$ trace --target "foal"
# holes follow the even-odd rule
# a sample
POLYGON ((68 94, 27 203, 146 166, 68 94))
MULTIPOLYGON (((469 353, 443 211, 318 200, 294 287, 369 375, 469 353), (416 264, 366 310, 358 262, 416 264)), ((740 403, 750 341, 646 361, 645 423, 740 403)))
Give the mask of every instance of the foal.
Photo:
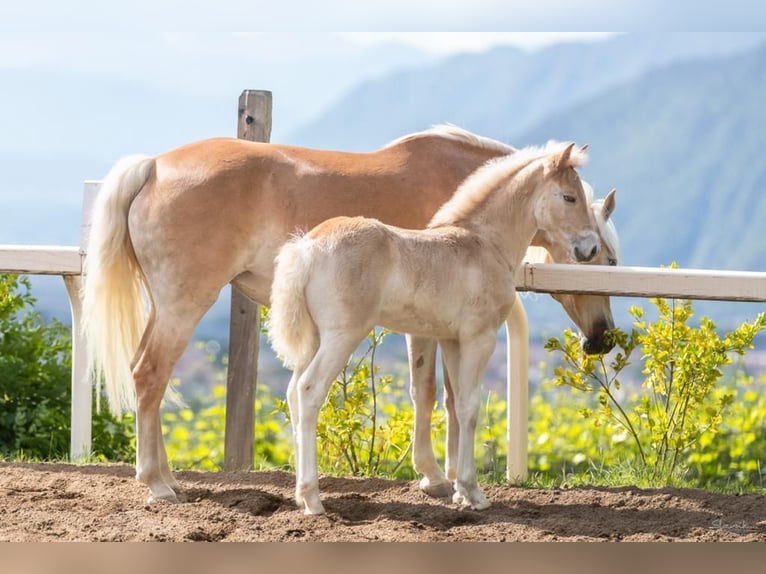
POLYGON ((273 283, 269 330, 274 348, 294 370, 287 393, 297 452, 296 502, 309 514, 324 513, 318 490, 316 428, 319 409, 335 376, 353 351, 374 325, 438 340, 452 385, 459 430, 455 503, 481 510, 490 504, 477 483, 473 446, 480 399, 480 380, 495 344, 498 328, 506 318, 515 300, 513 274, 536 233, 555 258, 588 261, 599 251, 598 229, 575 168, 584 161, 584 150, 573 151, 574 145, 550 144, 544 148, 528 148, 510 156, 491 161, 468 178, 446 204, 434 216, 426 230, 414 231, 388 226, 375 219, 338 217, 320 224, 304 236, 286 244, 279 252, 273 283))

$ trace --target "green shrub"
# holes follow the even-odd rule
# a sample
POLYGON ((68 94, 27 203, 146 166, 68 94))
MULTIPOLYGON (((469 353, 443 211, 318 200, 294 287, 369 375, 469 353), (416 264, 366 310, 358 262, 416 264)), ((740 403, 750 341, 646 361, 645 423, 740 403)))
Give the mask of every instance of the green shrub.
MULTIPOLYGON (((30 284, 28 278, 0 273, 0 457, 7 458, 21 457, 36 460, 60 459, 68 457, 70 437, 71 389, 71 336, 69 328, 56 319, 47 324, 33 308, 35 303, 30 291, 30 284)), ((132 428, 127 422, 119 421, 106 412, 94 415, 93 428, 93 452, 96 459, 124 460, 132 457, 132 428)))
MULTIPOLYGON (((385 330, 374 330, 368 335, 366 348, 360 356, 352 357, 340 375, 333 383, 320 413, 317 428, 318 441, 321 446, 318 450, 318 464, 321 471, 338 475, 371 476, 383 476, 401 478, 414 478, 416 474, 411 463, 412 433, 414 414, 403 379, 380 375, 380 366, 375 363, 376 352, 387 334, 385 330)), ((437 414, 434 421, 433 433, 438 434, 443 431, 443 419, 437 414)), ((284 401, 277 401, 281 411, 289 421, 289 412, 284 401)))
POLYGON ((700 487, 728 488, 742 486, 764 487, 764 475, 766 468, 762 466, 766 460, 766 375, 756 381, 741 368, 737 372, 732 383, 714 391, 713 402, 724 400, 731 401, 728 411, 718 427, 717 432, 704 434, 692 448, 687 461, 689 475, 700 487))
POLYGON ((560 353, 564 364, 555 369, 555 383, 581 391, 597 393, 597 405, 581 408, 581 415, 597 426, 607 424, 617 425, 630 438, 643 469, 653 481, 664 484, 677 478, 689 470, 689 455, 700 448, 700 444, 710 444, 733 406, 736 392, 721 386, 722 368, 732 362, 732 354, 743 355, 752 345, 753 338, 766 326, 766 315, 761 314, 751 323, 745 323, 720 338, 711 319, 704 316, 696 328, 688 324, 693 315, 692 304, 688 301, 653 299, 660 317, 653 323, 645 322, 643 309, 633 306, 634 328, 629 334, 617 329, 609 333, 618 349, 611 357, 585 355, 580 346, 578 336, 567 330, 562 339, 551 338, 545 346, 549 351, 560 353), (635 349, 640 349, 643 376, 642 391, 622 398, 620 375, 630 364, 635 349))

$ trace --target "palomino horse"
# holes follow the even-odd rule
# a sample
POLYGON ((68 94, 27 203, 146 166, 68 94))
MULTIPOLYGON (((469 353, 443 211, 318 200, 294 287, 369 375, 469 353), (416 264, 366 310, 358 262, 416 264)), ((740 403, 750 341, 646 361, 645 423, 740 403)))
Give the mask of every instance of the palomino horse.
MULTIPOLYGON (((296 230, 309 228, 336 215, 362 215, 407 228, 423 228, 441 205, 454 193, 460 183, 487 160, 516 152, 511 146, 448 125, 406 136, 374 152, 355 154, 217 138, 196 142, 155 157, 132 156, 117 163, 107 176, 94 206, 85 266, 84 325, 89 340, 88 357, 98 385, 104 380, 111 411, 137 408, 137 479, 149 486, 153 498, 175 500, 179 487, 169 469, 161 431, 159 407, 173 368, 186 346, 197 323, 227 283, 232 282, 257 302, 269 304, 274 259, 280 247, 296 230), (142 287, 150 304, 147 318, 142 287)), ((599 341, 605 326, 612 323, 608 297, 581 296, 586 313, 573 319, 588 341, 599 341)), ((429 363, 430 348, 420 350, 415 341, 409 353, 429 363)), ((434 402, 428 382, 418 399, 432 409, 434 402)), ((413 373, 412 389, 419 389, 419 379, 431 376, 423 367, 413 373)))
POLYGON ((599 250, 598 226, 575 168, 584 160, 582 152, 573 152, 573 145, 550 144, 543 148, 527 148, 486 164, 467 179, 448 202, 435 215, 425 230, 404 230, 373 219, 340 217, 324 222, 305 235, 284 245, 276 260, 268 330, 275 350, 294 371, 287 393, 297 452, 296 502, 309 514, 324 513, 318 486, 316 429, 319 410, 333 381, 353 351, 375 325, 439 341, 450 380, 458 426, 458 448, 455 502, 479 510, 490 505, 477 483, 474 455, 474 433, 479 411, 481 377, 496 343, 497 331, 515 303, 514 275, 535 235, 544 236, 544 247, 559 259, 591 260, 599 250))

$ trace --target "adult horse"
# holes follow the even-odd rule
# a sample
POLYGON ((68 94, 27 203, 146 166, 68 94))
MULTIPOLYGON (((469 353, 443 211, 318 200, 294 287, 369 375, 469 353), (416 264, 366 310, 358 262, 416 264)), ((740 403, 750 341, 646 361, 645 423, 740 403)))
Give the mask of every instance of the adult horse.
POLYGON ((515 303, 514 275, 535 235, 543 235, 543 246, 558 259, 589 261, 599 252, 598 226, 576 170, 583 162, 583 154, 573 152, 574 145, 550 144, 542 148, 525 148, 512 155, 490 161, 470 176, 423 230, 407 230, 367 218, 338 217, 321 223, 305 235, 284 244, 276 260, 268 328, 273 347, 293 371, 287 394, 297 453, 296 501, 309 515, 325 512, 319 496, 317 461, 317 418, 330 386, 351 353, 375 325, 439 341, 450 379, 458 425, 457 464, 455 502, 478 510, 490 506, 476 479, 474 437, 481 399, 481 379, 496 343, 497 331, 515 303))
MULTIPOLYGON (((449 126, 405 136, 374 152, 353 154, 221 138, 192 143, 155 157, 133 155, 118 162, 108 174, 95 203, 85 265, 84 325, 88 338, 89 362, 99 385, 103 379, 112 412, 137 408, 137 479, 148 486, 154 499, 175 500, 179 487, 170 471, 161 431, 159 406, 174 366, 187 345, 200 318, 215 301, 222 287, 231 282, 257 302, 269 304, 274 256, 291 235, 339 214, 372 217, 406 228, 422 228, 469 174, 489 159, 514 153, 513 147, 449 126), (142 287, 150 303, 147 317, 142 287)), ((587 314, 572 317, 588 341, 601 341, 602 332, 612 324, 608 297, 582 298, 587 314)), ((418 349, 416 340, 409 353, 428 362, 432 349, 418 349)), ((413 375, 412 389, 427 372, 420 368, 413 375)))

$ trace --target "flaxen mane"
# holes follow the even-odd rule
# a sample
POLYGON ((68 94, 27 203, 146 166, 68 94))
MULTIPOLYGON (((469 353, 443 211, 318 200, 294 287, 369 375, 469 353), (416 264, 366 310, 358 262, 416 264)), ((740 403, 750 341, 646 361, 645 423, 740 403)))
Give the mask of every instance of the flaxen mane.
POLYGON ((440 124, 431 127, 430 129, 406 135, 396 139, 389 143, 384 147, 390 147, 419 138, 435 135, 457 141, 462 141, 477 147, 486 149, 495 150, 504 153, 514 153, 516 148, 497 140, 477 135, 467 130, 451 124, 440 124))
MULTIPOLYGON (((427 227, 432 228, 456 223, 470 213, 486 200, 498 187, 500 182, 509 179, 513 173, 519 171, 532 162, 545 156, 562 151, 569 144, 551 141, 544 146, 532 146, 521 149, 510 155, 490 160, 468 177, 461 185, 451 199, 444 204, 433 217, 427 227)), ((573 167, 579 167, 586 161, 587 157, 583 149, 572 149, 569 164, 573 167)))
POLYGON ((615 255, 616 259, 620 261, 620 249, 619 240, 616 228, 611 218, 607 220, 605 220, 600 207, 603 205, 603 198, 593 202, 593 209, 602 239, 605 243, 615 255))

